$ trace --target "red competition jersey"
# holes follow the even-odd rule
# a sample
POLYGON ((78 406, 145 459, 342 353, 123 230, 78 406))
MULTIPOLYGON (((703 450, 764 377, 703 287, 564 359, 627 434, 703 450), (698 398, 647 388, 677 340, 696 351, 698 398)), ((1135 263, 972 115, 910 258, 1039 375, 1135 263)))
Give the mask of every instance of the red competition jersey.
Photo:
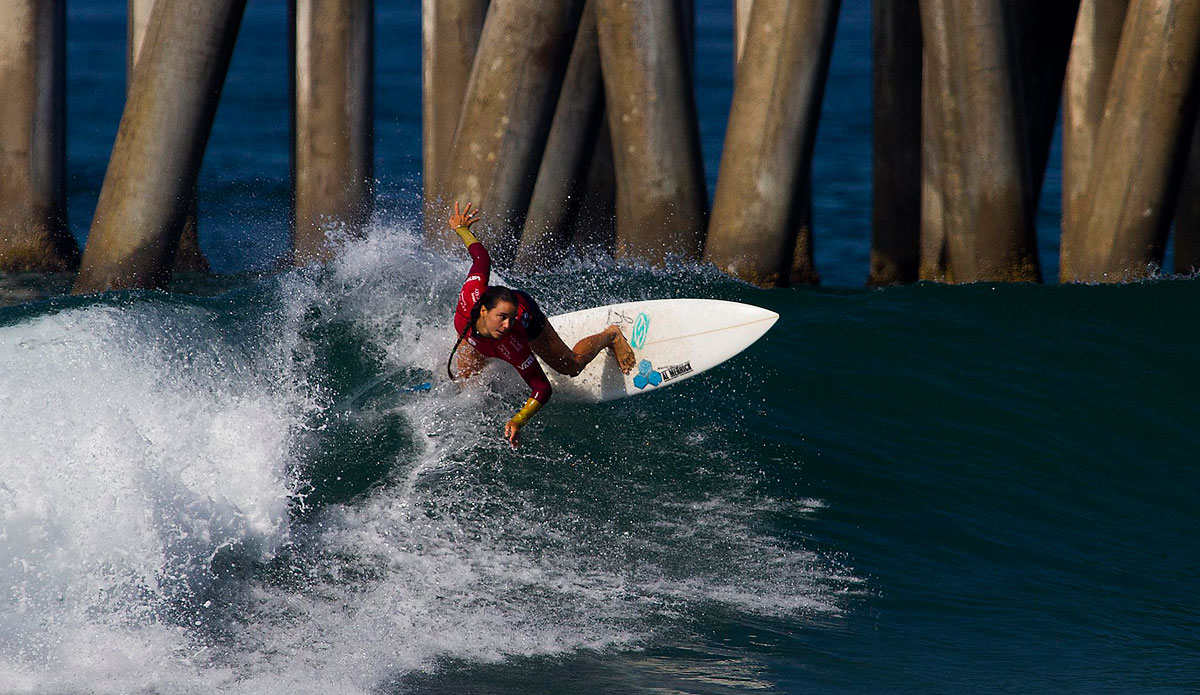
MULTIPOLYGON (((530 300, 524 293, 513 291, 518 300, 517 314, 508 333, 501 339, 488 338, 476 334, 473 326, 464 339, 483 355, 504 360, 513 366, 532 389, 531 397, 544 404, 549 400, 552 391, 550 383, 541 366, 533 354, 526 331, 525 320, 531 313, 530 300)), ((470 244, 468 250, 473 262, 459 295, 454 321, 456 331, 461 334, 470 321, 471 310, 488 285, 490 273, 490 257, 483 243, 470 244)))

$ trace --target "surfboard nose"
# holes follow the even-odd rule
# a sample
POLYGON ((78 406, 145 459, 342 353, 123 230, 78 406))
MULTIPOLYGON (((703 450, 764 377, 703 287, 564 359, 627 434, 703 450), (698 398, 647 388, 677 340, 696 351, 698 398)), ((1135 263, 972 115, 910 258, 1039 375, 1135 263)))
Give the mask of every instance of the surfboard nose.
POLYGON ((770 330, 779 319, 779 314, 770 310, 756 306, 743 304, 742 306, 747 308, 746 338, 748 339, 747 347, 758 340, 770 330))

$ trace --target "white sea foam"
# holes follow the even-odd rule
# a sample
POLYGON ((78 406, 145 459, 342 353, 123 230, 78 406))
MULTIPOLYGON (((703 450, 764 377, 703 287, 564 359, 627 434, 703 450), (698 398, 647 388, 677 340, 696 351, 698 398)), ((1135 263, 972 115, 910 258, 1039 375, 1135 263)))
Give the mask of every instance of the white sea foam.
MULTIPOLYGON (((497 434, 515 399, 494 378, 468 390, 438 378, 431 394, 394 400, 385 414, 407 423, 415 448, 396 451, 382 486, 295 518, 288 509, 306 490, 304 446, 321 411, 340 395, 324 393, 308 337, 322 321, 354 325, 389 371, 415 367, 438 372, 453 341, 449 311, 466 262, 422 251, 412 231, 400 228, 377 228, 366 240, 349 244, 328 270, 295 272, 272 281, 272 294, 248 316, 226 317, 202 303, 149 301, 67 310, 0 329, 0 580, 12 590, 0 610, 0 680, 13 692, 283 693, 366 692, 445 659, 477 662, 637 644, 678 626, 700 604, 769 615, 837 611, 834 586, 846 579, 814 554, 785 544, 759 529, 759 517, 787 506, 754 499, 713 436, 685 431, 678 436, 703 477, 717 477, 725 490, 680 497, 672 484, 596 480, 592 493, 590 476, 622 476, 621 470, 587 470, 570 479, 574 443, 543 440, 513 455, 497 434), (582 508, 603 490, 613 508, 630 505, 643 517, 626 527, 582 508), (510 474, 546 465, 544 499, 521 487, 510 474)), ((799 513, 820 509, 820 501, 804 500, 799 513)))
POLYGON ((191 610, 191 598, 203 594, 212 580, 208 562, 223 549, 252 558, 266 558, 288 539, 287 508, 291 484, 286 470, 288 439, 299 409, 295 392, 276 387, 272 372, 288 372, 269 355, 247 358, 214 331, 202 329, 211 318, 199 309, 148 303, 135 307, 96 306, 50 314, 0 330, 0 419, 4 424, 0 463, 0 581, 11 593, 0 609, 0 650, 6 671, 37 673, 39 685, 65 678, 89 682, 113 671, 152 672, 190 648, 188 637, 170 614, 191 610))

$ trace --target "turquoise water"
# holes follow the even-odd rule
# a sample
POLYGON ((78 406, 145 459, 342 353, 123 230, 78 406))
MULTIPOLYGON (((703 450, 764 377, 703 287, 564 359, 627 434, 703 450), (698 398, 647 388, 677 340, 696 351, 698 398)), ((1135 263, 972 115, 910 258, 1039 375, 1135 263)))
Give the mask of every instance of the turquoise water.
MULTIPOLYGON (((418 3, 379 4, 378 215, 366 239, 350 244, 332 266, 258 275, 287 244, 286 40, 281 3, 251 2, 200 184, 201 244, 223 276, 179 279, 179 292, 46 299, 0 309, 0 601, 0 693, 731 693, 1200 692, 1200 552, 1195 464, 1198 280, 1170 279, 1117 287, 975 285, 865 289, 869 216, 869 39, 866 2, 847 2, 817 154, 817 257, 826 287, 759 291, 698 265, 659 270, 582 258, 557 271, 502 279, 531 291, 552 314, 610 302, 662 297, 710 297, 767 306, 782 317, 760 342, 719 368, 656 393, 598 406, 551 402, 512 451, 499 435, 526 393, 499 368, 465 391, 441 377, 454 336, 449 316, 467 259, 424 249, 415 231, 419 185, 418 3), (406 390, 431 379, 428 394, 406 390)), ((78 238, 85 234, 120 111, 124 3, 70 2, 71 221, 78 238)), ((727 3, 700 2, 698 86, 710 186, 714 181, 730 81, 727 3)), ((5 278, 34 297, 63 291, 68 278, 5 278)), ((1043 211, 1043 268, 1053 277, 1054 209, 1043 211)))

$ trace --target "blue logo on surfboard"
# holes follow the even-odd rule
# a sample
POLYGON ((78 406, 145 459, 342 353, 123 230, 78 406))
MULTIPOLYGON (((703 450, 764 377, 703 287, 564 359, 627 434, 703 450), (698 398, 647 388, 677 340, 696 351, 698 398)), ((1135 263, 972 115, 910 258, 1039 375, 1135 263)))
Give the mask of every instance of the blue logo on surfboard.
POLYGON ((644 389, 648 386, 658 386, 662 381, 662 376, 658 371, 654 371, 650 360, 641 360, 638 365, 638 373, 633 380, 635 386, 639 389, 644 389))
POLYGON ((633 379, 634 386, 640 389, 644 389, 648 386, 658 386, 668 381, 682 377, 695 372, 690 360, 682 363, 671 365, 655 370, 650 360, 642 359, 638 365, 638 373, 633 379))
POLYGON ((648 334, 650 319, 646 313, 642 312, 636 318, 630 339, 630 344, 633 349, 641 349, 645 344, 648 334))

